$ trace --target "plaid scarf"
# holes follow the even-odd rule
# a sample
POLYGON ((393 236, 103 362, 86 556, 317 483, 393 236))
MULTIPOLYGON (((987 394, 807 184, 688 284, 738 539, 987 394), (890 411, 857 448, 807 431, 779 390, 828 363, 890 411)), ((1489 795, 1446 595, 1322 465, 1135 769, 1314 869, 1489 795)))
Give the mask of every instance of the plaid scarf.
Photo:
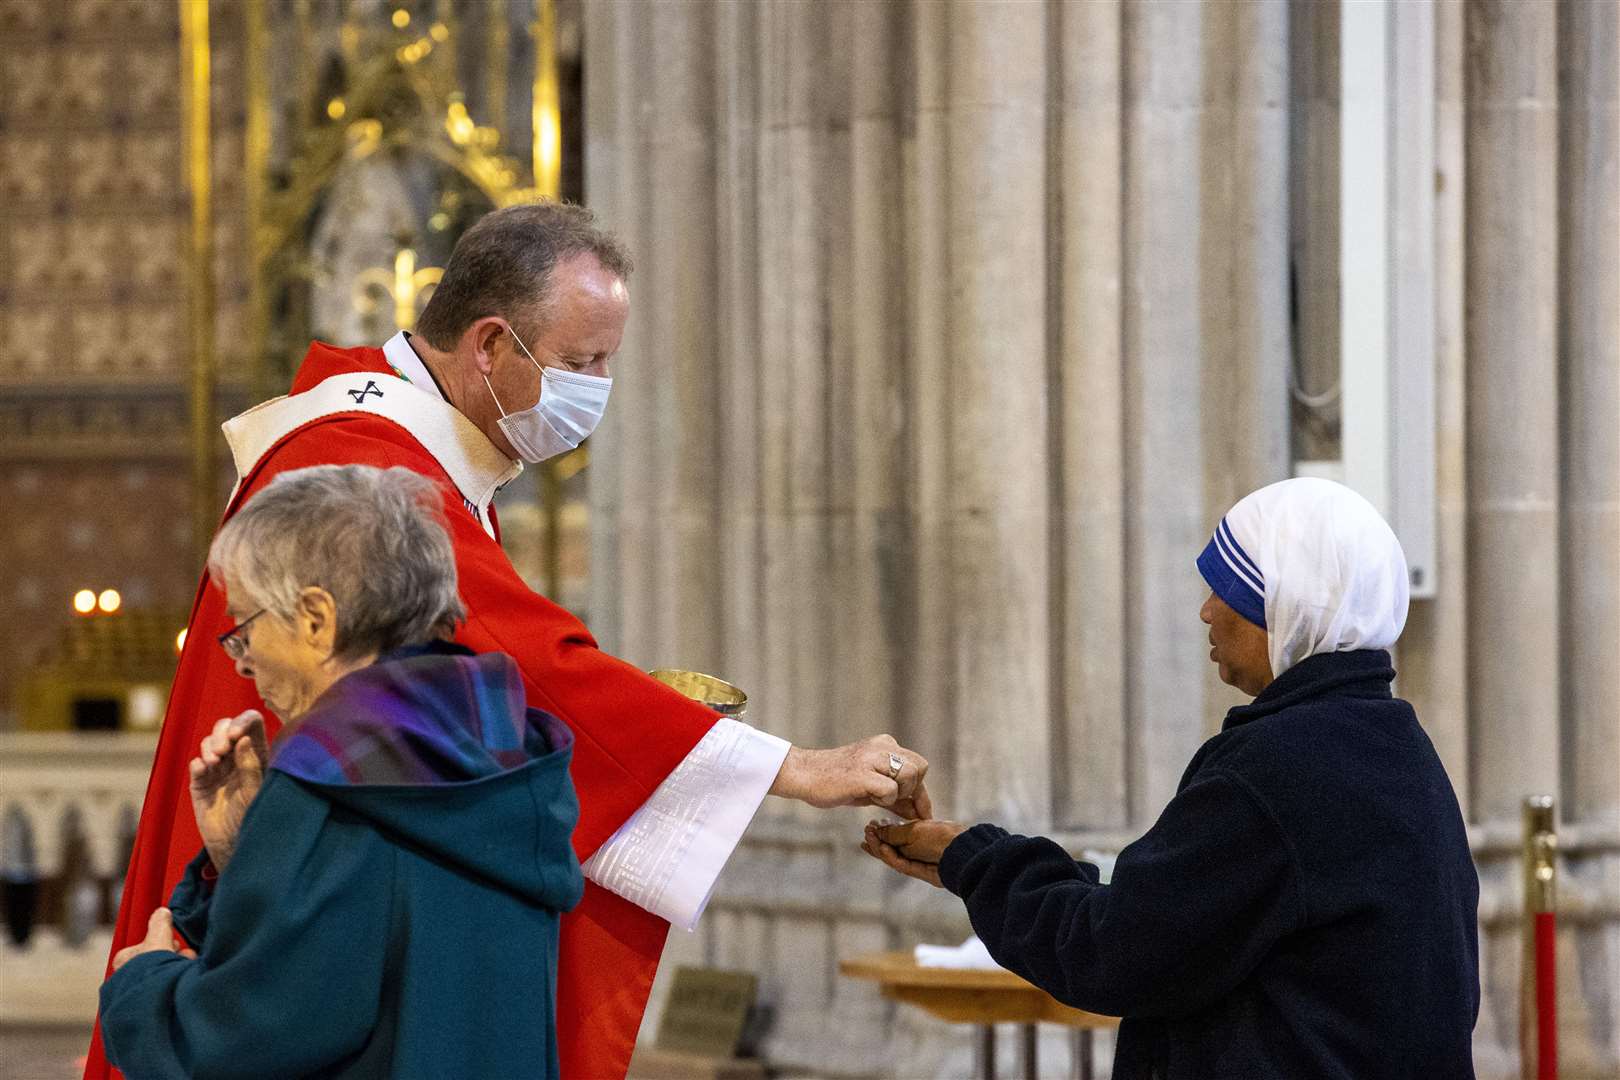
POLYGON ((437 642, 396 651, 336 681, 299 721, 283 729, 272 747, 270 766, 306 782, 342 786, 431 786, 473 782, 505 773, 572 744, 573 734, 558 718, 528 707, 517 664, 504 653, 475 654, 461 645, 437 642))

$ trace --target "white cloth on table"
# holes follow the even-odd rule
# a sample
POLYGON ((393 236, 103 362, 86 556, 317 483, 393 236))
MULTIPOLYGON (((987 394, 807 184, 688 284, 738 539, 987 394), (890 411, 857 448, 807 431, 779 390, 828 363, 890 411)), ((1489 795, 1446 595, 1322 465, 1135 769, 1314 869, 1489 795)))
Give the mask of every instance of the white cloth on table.
POLYGON ((959 946, 948 946, 921 944, 915 945, 915 960, 919 966, 963 970, 992 970, 1001 968, 991 957, 984 943, 976 935, 970 937, 959 946))

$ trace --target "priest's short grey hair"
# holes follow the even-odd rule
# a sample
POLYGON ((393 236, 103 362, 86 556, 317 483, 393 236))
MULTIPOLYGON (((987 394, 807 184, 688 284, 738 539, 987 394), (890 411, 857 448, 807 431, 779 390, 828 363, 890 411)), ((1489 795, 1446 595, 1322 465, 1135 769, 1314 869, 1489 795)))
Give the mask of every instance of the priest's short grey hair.
POLYGON ((288 622, 292 619, 300 592, 311 585, 323 588, 334 597, 337 627, 335 649, 339 658, 357 658, 447 636, 466 615, 458 592, 453 547, 443 520, 441 494, 431 481, 401 466, 385 469, 362 465, 324 465, 288 471, 277 476, 222 526, 211 546, 207 568, 217 584, 229 586, 238 607, 262 608, 288 622))
POLYGON ((629 252, 617 238, 598 226, 592 211, 568 202, 543 201, 500 208, 481 218, 457 240, 438 284, 417 320, 413 332, 441 351, 453 351, 462 335, 478 319, 497 315, 514 324, 525 341, 538 337, 548 316, 552 272, 557 263, 576 254, 593 254, 607 271, 627 282, 633 267, 629 252))

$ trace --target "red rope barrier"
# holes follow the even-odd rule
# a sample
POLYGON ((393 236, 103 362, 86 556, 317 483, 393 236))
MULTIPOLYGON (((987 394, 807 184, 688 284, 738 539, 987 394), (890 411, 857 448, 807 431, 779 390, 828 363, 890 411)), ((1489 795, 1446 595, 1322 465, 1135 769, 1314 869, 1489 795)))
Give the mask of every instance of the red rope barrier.
POLYGON ((1538 912, 1534 916, 1535 981, 1537 1036, 1537 1080, 1557 1080, 1557 1064, 1555 914, 1551 912, 1538 912))

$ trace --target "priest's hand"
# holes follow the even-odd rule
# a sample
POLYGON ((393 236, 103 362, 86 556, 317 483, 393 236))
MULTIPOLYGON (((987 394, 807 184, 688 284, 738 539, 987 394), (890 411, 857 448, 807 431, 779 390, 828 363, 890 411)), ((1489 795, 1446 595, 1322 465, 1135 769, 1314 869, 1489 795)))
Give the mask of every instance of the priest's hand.
POLYGON ((161 951, 174 952, 189 959, 195 959, 197 954, 192 950, 179 944, 174 934, 171 911, 167 908, 159 908, 150 916, 146 938, 142 941, 118 951, 112 959, 112 968, 115 972, 136 956, 148 952, 161 951))
POLYGON ((924 780, 929 766, 926 758, 902 747, 887 733, 832 749, 791 748, 769 793, 821 808, 844 806, 882 806, 905 818, 928 818, 933 810, 924 780))
POLYGON ((198 756, 190 761, 190 793, 199 830, 216 870, 223 871, 233 855, 243 817, 262 784, 264 765, 269 756, 263 716, 256 710, 249 710, 239 715, 221 719, 201 742, 198 756))
POLYGON ((875 822, 868 822, 861 849, 903 874, 942 888, 938 864, 950 842, 971 826, 949 821, 924 820, 885 826, 875 822))

